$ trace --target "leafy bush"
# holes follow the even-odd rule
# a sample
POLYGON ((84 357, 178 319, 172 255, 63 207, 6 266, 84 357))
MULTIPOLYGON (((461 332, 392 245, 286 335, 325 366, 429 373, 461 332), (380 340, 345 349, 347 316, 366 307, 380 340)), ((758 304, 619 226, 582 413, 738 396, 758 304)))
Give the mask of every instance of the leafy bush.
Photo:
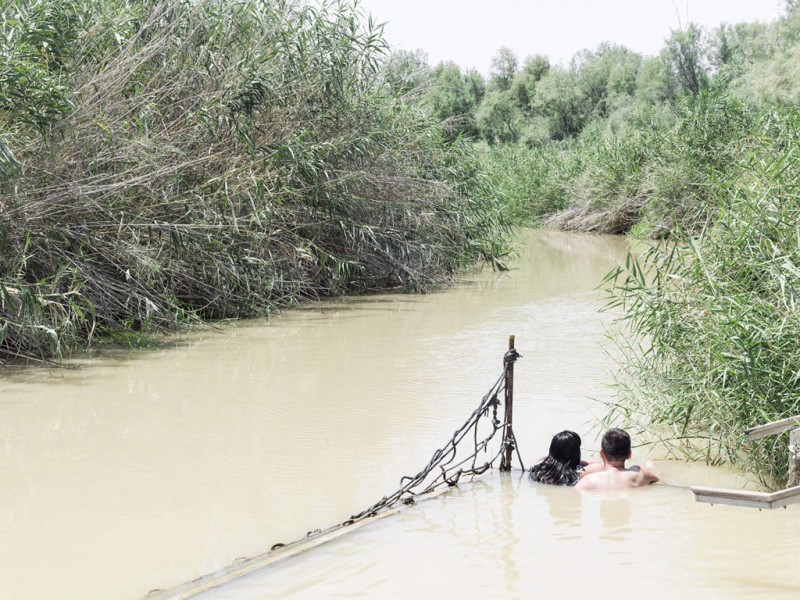
POLYGON ((539 223, 545 217, 566 207, 573 193, 571 187, 582 170, 581 155, 571 151, 567 145, 552 144, 527 148, 523 145, 483 146, 482 156, 491 186, 502 199, 511 220, 515 223, 523 225, 533 225, 539 223))
POLYGON ((681 228, 674 229, 672 239, 647 249, 640 261, 630 257, 627 266, 613 273, 615 305, 623 307, 631 335, 627 349, 627 373, 619 381, 626 400, 615 410, 659 427, 664 443, 695 458, 702 457, 713 462, 744 460, 746 468, 776 486, 786 481, 786 437, 744 445, 743 429, 800 413, 800 347, 798 343, 800 328, 800 240, 796 234, 800 213, 800 166, 794 150, 799 140, 800 116, 796 112, 762 117, 737 171, 725 182, 718 183, 709 194, 716 207, 716 217, 696 236, 681 228))

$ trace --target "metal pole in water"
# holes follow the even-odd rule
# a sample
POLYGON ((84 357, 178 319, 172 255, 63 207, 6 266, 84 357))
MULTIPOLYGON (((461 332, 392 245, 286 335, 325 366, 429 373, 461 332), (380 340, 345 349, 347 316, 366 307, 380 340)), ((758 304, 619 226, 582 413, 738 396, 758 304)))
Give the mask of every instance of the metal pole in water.
POLYGON ((505 415, 505 432, 504 441, 507 445, 500 466, 500 471, 510 471, 512 458, 513 446, 515 443, 512 426, 513 418, 513 387, 515 355, 515 335, 509 335, 508 351, 505 362, 506 374, 506 379, 505 394, 506 398, 505 415))

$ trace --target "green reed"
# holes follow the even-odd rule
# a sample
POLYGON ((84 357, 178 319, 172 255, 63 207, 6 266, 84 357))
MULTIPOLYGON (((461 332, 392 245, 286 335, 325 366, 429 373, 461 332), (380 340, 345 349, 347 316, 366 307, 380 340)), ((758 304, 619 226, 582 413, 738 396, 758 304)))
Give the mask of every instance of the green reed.
POLYGON ((714 216, 696 231, 675 227, 670 240, 648 248, 639 259, 630 256, 626 266, 609 275, 614 295, 611 306, 623 309, 626 327, 624 370, 618 381, 624 400, 611 410, 656 431, 671 450, 712 462, 737 461, 772 485, 784 484, 787 473, 787 436, 760 442, 745 442, 743 429, 800 413, 800 304, 800 238, 797 231, 800 220, 800 170, 796 150, 800 135, 800 114, 787 112, 765 114, 742 145, 736 171, 707 189, 707 197, 714 205, 714 216))
POLYGON ((3 52, 11 59, 0 75, 0 278, 1 353, 7 357, 58 358, 102 333, 135 330, 155 331, 205 319, 261 315, 303 298, 387 289, 421 290, 449 280, 455 272, 481 258, 493 261, 503 256, 508 225, 469 146, 444 143, 438 125, 382 88, 377 73, 386 51, 381 29, 364 18, 356 2, 330 2, 314 8, 298 1, 242 0, 231 2, 175 0, 40 0, 34 3, 18 0, 3 6, 3 52))
POLYGON ((631 231, 642 237, 666 236, 674 224, 691 229, 702 224, 715 209, 708 196, 715 183, 736 167, 739 156, 740 140, 748 135, 756 116, 744 102, 717 93, 682 99, 673 110, 671 121, 648 120, 647 111, 617 131, 610 131, 599 122, 579 137, 555 142, 536 143, 529 147, 521 144, 484 148, 482 152, 494 185, 502 193, 512 219, 523 224, 542 223, 563 229, 603 233, 625 233, 631 231))

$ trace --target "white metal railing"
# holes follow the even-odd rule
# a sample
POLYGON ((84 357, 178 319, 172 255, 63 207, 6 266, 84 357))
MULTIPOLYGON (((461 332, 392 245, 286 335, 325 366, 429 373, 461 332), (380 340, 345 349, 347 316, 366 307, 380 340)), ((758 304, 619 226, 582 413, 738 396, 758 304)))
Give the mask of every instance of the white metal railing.
POLYGON ((800 502, 800 415, 750 428, 745 431, 750 441, 790 431, 789 454, 789 475, 787 488, 772 493, 702 487, 691 487, 696 501, 714 504, 725 504, 763 509, 770 509, 777 508, 800 502))

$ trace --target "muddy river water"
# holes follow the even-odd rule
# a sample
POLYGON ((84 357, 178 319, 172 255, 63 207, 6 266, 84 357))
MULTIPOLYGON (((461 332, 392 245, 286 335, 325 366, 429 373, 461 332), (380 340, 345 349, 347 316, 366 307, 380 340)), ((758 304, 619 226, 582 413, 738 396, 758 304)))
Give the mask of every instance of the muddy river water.
MULTIPOLYGON (((467 417, 499 375, 509 333, 523 357, 516 365, 514 423, 522 457, 529 464, 546 451, 552 433, 571 428, 583 436, 585 453, 596 452, 604 401, 612 400, 613 347, 605 336, 611 315, 598 312, 604 301, 597 287, 605 274, 626 255, 624 239, 531 231, 521 237, 521 257, 510 272, 480 272, 446 291, 424 295, 384 295, 311 304, 264 322, 247 322, 183 336, 173 347, 121 356, 108 354, 80 362, 81 367, 0 375, 0 599, 136 599, 226 567, 238 558, 261 554, 274 544, 300 539, 309 531, 338 523, 397 488, 400 476, 417 472, 467 417)), ((658 459, 664 482, 625 494, 581 494, 575 490, 531 484, 518 469, 510 474, 491 473, 279 564, 204 593, 202 599, 345 598, 721 598, 800 598, 800 505, 773 511, 696 504, 687 485, 752 486, 743 475, 727 469, 658 459)), ((660 458, 644 447, 634 459, 660 458)))

